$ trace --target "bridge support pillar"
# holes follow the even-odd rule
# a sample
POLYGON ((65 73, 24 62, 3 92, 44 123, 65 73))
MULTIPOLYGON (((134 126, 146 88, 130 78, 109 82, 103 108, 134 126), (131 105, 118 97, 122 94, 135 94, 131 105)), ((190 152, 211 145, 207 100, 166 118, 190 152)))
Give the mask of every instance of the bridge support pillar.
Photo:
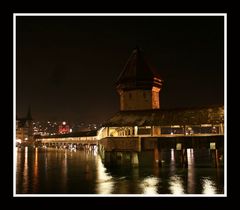
POLYGON ((132 152, 131 155, 131 162, 132 166, 138 166, 139 164, 138 153, 136 152, 132 152))
POLYGON ((211 154, 214 168, 215 167, 218 168, 220 164, 218 151, 216 148, 215 150, 211 150, 211 154))
POLYGON ((176 151, 178 154, 180 161, 181 168, 182 167, 187 168, 188 166, 187 151, 187 149, 183 147, 182 143, 177 143, 176 146, 176 151))
POLYGON ((182 158, 183 156, 182 161, 183 159, 182 163, 182 167, 184 168, 188 168, 188 162, 187 153, 187 149, 183 149, 182 152, 182 158))
POLYGON ((218 168, 220 163, 219 164, 219 159, 218 150, 216 146, 216 142, 210 142, 210 147, 211 155, 213 163, 213 166, 217 168, 218 168))
POLYGON ((103 152, 104 154, 104 162, 109 165, 111 162, 111 152, 105 152, 107 151, 103 152))

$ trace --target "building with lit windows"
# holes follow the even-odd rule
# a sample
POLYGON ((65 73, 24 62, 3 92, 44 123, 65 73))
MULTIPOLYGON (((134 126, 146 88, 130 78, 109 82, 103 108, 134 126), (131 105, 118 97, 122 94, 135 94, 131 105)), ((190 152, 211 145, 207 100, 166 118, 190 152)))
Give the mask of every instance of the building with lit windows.
POLYGON ((68 126, 64 120, 60 126, 59 124, 59 134, 66 134, 70 132, 70 129, 69 124, 68 126))
POLYGON ((222 135, 224 132, 224 105, 215 106, 187 108, 165 109, 160 109, 160 92, 163 85, 163 81, 159 75, 153 69, 148 63, 142 50, 138 48, 135 48, 132 53, 117 81, 116 86, 120 99, 120 111, 104 123, 100 131, 101 138, 123 136, 127 137, 136 136, 149 136, 172 135, 218 134, 222 135))
MULTIPOLYGON (((110 150, 116 150, 116 148, 126 150, 130 148, 134 145, 134 142, 146 139, 150 141, 156 139, 164 137, 176 137, 185 136, 189 137, 208 136, 223 136, 224 132, 224 105, 201 107, 166 109, 160 109, 160 94, 163 84, 163 80, 153 69, 148 63, 142 50, 136 47, 133 51, 118 79, 116 84, 116 88, 120 99, 120 111, 118 112, 102 124, 102 126, 97 133, 96 139, 100 140, 100 144, 110 150)), ((59 134, 64 134, 69 133, 69 127, 64 121, 59 127, 59 134)), ((77 139, 78 134, 74 135, 77 139)), ((56 138, 61 139, 59 135, 56 138)))
POLYGON ((33 143, 33 120, 30 107, 29 108, 26 117, 22 118, 19 118, 17 115, 16 122, 16 143, 19 144, 24 144, 33 143))

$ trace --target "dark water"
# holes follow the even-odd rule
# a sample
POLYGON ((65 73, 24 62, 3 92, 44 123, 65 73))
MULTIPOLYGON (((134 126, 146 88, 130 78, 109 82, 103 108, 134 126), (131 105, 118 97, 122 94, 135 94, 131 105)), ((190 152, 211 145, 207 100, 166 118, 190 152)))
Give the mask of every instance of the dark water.
MULTIPOLYGON (((224 172, 223 168, 203 167, 196 167, 197 160, 194 156, 193 150, 188 150, 188 168, 178 168, 175 163, 174 156, 170 150, 166 156, 166 162, 167 166, 160 168, 152 166, 133 167, 129 166, 123 167, 106 168, 96 151, 80 151, 72 152, 68 150, 31 148, 16 148, 16 193, 19 194, 149 194, 153 195, 160 194, 175 194, 179 195, 184 194, 224 194, 224 172)), ((204 162, 209 160, 206 153, 204 162)), ((200 155, 202 154, 195 154, 196 157, 200 155)))

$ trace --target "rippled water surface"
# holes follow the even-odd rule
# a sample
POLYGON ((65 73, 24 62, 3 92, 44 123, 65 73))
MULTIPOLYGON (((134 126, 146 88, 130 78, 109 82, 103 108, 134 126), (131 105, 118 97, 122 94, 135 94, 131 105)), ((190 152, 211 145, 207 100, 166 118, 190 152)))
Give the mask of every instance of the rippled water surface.
MULTIPOLYGON (((107 194, 149 194, 153 195, 160 194, 206 194, 210 195, 215 194, 224 194, 224 173, 223 168, 203 167, 195 167, 197 161, 192 150, 188 150, 188 168, 182 168, 176 167, 175 161, 171 151, 165 153, 165 158, 166 166, 159 168, 155 166, 141 166, 137 167, 125 166, 120 167, 118 166, 109 168, 104 165, 97 151, 76 151, 62 150, 49 148, 45 149, 25 147, 26 148, 16 148, 16 193, 19 194, 107 194)), ((203 156, 202 160, 208 163, 209 160, 207 150, 203 156)), ((196 157, 201 155, 201 153, 195 155, 196 157)))

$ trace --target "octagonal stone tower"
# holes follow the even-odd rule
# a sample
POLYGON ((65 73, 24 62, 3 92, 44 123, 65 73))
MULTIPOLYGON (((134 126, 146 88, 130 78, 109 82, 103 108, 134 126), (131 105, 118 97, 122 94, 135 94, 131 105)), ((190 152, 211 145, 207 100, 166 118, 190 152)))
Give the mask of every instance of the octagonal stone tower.
POLYGON ((118 92, 120 96, 120 111, 135 110, 143 110, 156 109, 160 109, 160 102, 159 93, 162 87, 163 81, 153 68, 151 68, 146 59, 142 50, 138 47, 133 50, 131 55, 119 77, 116 84, 118 92))

